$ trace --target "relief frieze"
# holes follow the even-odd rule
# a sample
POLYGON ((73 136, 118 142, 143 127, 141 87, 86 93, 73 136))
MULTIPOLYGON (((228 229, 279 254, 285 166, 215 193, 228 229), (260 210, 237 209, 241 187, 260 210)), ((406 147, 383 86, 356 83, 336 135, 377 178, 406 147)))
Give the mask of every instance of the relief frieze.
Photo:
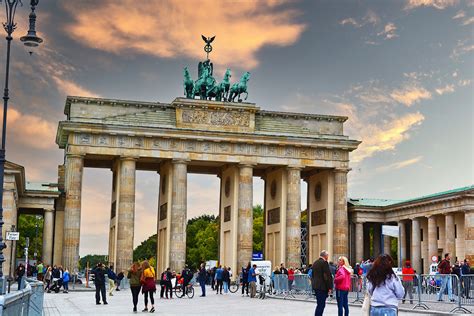
POLYGON ((208 125, 229 126, 250 127, 250 114, 243 112, 221 111, 209 111, 194 109, 184 109, 182 112, 182 119, 183 123, 195 124, 208 125))

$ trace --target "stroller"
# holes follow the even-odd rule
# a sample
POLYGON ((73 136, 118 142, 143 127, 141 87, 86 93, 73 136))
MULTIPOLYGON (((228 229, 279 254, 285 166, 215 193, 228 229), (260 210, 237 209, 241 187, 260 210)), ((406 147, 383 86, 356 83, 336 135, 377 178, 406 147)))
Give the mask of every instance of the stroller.
POLYGON ((52 284, 49 289, 48 292, 49 294, 52 291, 56 293, 59 293, 60 289, 62 285, 62 279, 60 278, 53 278, 52 280, 52 284))
POLYGON ((258 295, 259 293, 258 298, 261 299, 265 299, 266 293, 266 279, 265 275, 259 274, 258 277, 259 288, 258 295))

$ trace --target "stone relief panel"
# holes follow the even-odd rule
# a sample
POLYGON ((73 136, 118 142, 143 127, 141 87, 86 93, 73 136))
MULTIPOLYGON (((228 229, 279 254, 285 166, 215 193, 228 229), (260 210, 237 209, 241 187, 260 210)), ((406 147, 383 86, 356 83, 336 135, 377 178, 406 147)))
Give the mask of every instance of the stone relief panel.
POLYGON ((315 148, 290 146, 267 144, 250 144, 220 141, 195 140, 164 138, 140 137, 117 135, 106 135, 81 133, 74 136, 74 144, 78 145, 137 149, 150 149, 166 151, 186 152, 231 155, 242 155, 296 159, 313 159, 331 161, 348 161, 349 155, 347 151, 336 149, 315 148))
POLYGON ((250 127, 250 113, 233 112, 225 111, 209 111, 194 109, 184 109, 182 112, 182 122, 187 123, 208 125, 231 126, 235 126, 250 127))

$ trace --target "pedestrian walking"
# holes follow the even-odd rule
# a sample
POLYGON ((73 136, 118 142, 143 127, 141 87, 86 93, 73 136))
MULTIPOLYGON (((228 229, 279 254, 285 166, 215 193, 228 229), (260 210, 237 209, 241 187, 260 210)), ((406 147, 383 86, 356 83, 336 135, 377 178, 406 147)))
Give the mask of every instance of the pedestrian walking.
POLYGON ((415 272, 411 265, 411 263, 409 260, 405 260, 405 265, 402 269, 402 284, 404 288, 405 292, 403 297, 402 302, 404 305, 407 294, 408 294, 410 300, 410 304, 413 304, 413 284, 414 276, 415 272))
POLYGON ((218 268, 216 271, 216 276, 215 274, 216 280, 216 294, 222 294, 223 282, 223 270, 221 265, 220 264, 218 268))
POLYGON ((205 297, 206 295, 206 290, 205 286, 206 286, 207 273, 204 263, 201 263, 201 265, 198 274, 198 281, 201 287, 201 291, 202 291, 201 297, 205 297))
POLYGON ((453 302, 455 301, 453 297, 452 287, 452 283, 450 274, 452 273, 452 269, 450 264, 450 260, 451 258, 449 253, 446 253, 443 260, 439 263, 438 267, 438 271, 442 276, 442 281, 440 289, 437 297, 438 301, 442 301, 442 297, 447 287, 448 293, 448 297, 452 303, 453 302))
POLYGON ((124 275, 123 271, 121 271, 117 274, 116 283, 116 291, 120 291, 120 286, 123 279, 124 279, 124 275))
POLYGON ((292 289, 293 283, 294 281, 294 277, 295 271, 293 267, 290 267, 288 270, 288 287, 290 292, 292 289))
POLYGON ((348 261, 347 257, 341 256, 338 260, 338 268, 335 275, 334 282, 335 287, 336 291, 336 295, 338 310, 338 316, 349 316, 348 295, 351 285, 351 277, 353 270, 348 261))
POLYGON ((329 254, 325 249, 320 254, 319 259, 314 262, 312 266, 312 277, 311 281, 313 290, 315 291, 317 304, 315 311, 315 316, 322 316, 324 311, 327 297, 332 294, 333 286, 333 278, 329 266, 328 262, 329 254))
POLYGON ((108 280, 109 290, 108 292, 109 296, 113 296, 113 292, 115 288, 115 282, 117 277, 113 270, 113 265, 110 265, 107 271, 108 280))
POLYGON ((106 293, 105 284, 105 277, 106 271, 103 264, 102 263, 98 263, 96 267, 90 272, 95 275, 94 276, 94 282, 96 289, 95 297, 96 299, 96 304, 100 306, 100 294, 102 297, 102 301, 104 305, 107 305, 106 293))
POLYGON ((215 273, 217 269, 217 267, 212 267, 210 270, 211 285, 211 289, 214 290, 215 290, 216 281, 215 277, 215 273))
POLYGON ((129 279, 130 287, 132 295, 133 311, 135 314, 137 311, 137 307, 139 294, 142 286, 141 283, 141 278, 142 270, 139 263, 138 262, 134 262, 130 268, 127 273, 127 278, 129 279))
POLYGON ((468 259, 464 259, 463 265, 461 267, 461 275, 463 290, 463 297, 470 299, 471 279, 471 275, 472 275, 468 259))
POLYGON ((44 291, 49 292, 51 283, 52 274, 52 270, 50 266, 48 266, 46 272, 44 276, 44 280, 46 284, 44 291))
POLYGON ((68 284, 70 280, 70 275, 68 269, 66 268, 63 274, 62 278, 63 292, 64 293, 68 293, 68 284))
POLYGON ((150 266, 149 262, 146 259, 142 264, 142 273, 141 277, 142 289, 142 293, 144 294, 144 298, 145 308, 141 312, 148 312, 148 296, 149 296, 151 305, 151 309, 149 311, 151 313, 155 312, 154 303, 154 298, 153 296, 156 291, 156 284, 155 282, 156 276, 154 268, 150 266))
POLYGON ((21 263, 20 263, 16 270, 17 280, 18 286, 18 290, 21 290, 22 288, 22 283, 25 272, 25 268, 23 264, 21 263))
POLYGON ((256 295, 256 288, 257 276, 257 272, 256 270, 257 266, 255 263, 249 271, 248 281, 250 286, 250 298, 254 298, 256 295))
POLYGON ((398 313, 398 301, 404 296, 404 289, 399 278, 397 277, 392 268, 394 263, 392 257, 386 253, 378 257, 374 262, 372 267, 367 274, 367 292, 371 295, 370 306, 370 316, 396 316, 398 313))
POLYGON ((170 271, 172 270, 168 267, 166 271, 166 275, 165 288, 166 298, 172 299, 173 289, 172 280, 175 276, 174 270, 173 272, 170 271), (168 295, 169 292, 169 297, 168 295))
POLYGON ((248 277, 249 271, 251 267, 250 262, 249 262, 247 266, 248 267, 242 267, 241 277, 242 289, 242 296, 244 296, 244 291, 245 291, 247 296, 249 296, 249 286, 248 277))
POLYGON ((228 292, 230 280, 230 274, 228 269, 225 265, 223 268, 222 277, 222 281, 224 290, 224 294, 225 292, 227 294, 228 292))
POLYGON ((38 269, 37 276, 37 280, 39 281, 43 281, 44 273, 43 275, 44 271, 43 273, 44 266, 42 262, 40 261, 37 266, 37 271, 38 269))

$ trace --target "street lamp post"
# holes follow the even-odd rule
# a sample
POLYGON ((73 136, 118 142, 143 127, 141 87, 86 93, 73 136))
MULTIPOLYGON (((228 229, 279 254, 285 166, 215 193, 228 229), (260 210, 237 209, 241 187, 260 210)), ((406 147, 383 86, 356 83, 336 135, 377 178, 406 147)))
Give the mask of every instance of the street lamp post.
MULTIPOLYGON (((7 42, 6 68, 5 75, 5 85, 3 98, 4 102, 3 111, 3 115, 2 136, 0 152, 0 295, 5 294, 6 286, 5 279, 3 273, 3 264, 5 260, 3 253, 3 249, 7 248, 2 236, 3 232, 3 190, 4 178, 6 139, 7 115, 9 95, 9 77, 10 57, 12 34, 16 28, 16 24, 14 20, 16 11, 18 4, 22 5, 21 0, 5 0, 6 14, 6 21, 3 26, 7 34, 6 38, 7 42)), ((32 11, 29 17, 30 27, 27 35, 21 38, 21 40, 29 49, 37 47, 42 41, 42 39, 36 36, 35 28, 36 16, 34 11, 39 0, 31 0, 30 4, 32 11)), ((33 52, 30 49, 30 54, 33 52)))

